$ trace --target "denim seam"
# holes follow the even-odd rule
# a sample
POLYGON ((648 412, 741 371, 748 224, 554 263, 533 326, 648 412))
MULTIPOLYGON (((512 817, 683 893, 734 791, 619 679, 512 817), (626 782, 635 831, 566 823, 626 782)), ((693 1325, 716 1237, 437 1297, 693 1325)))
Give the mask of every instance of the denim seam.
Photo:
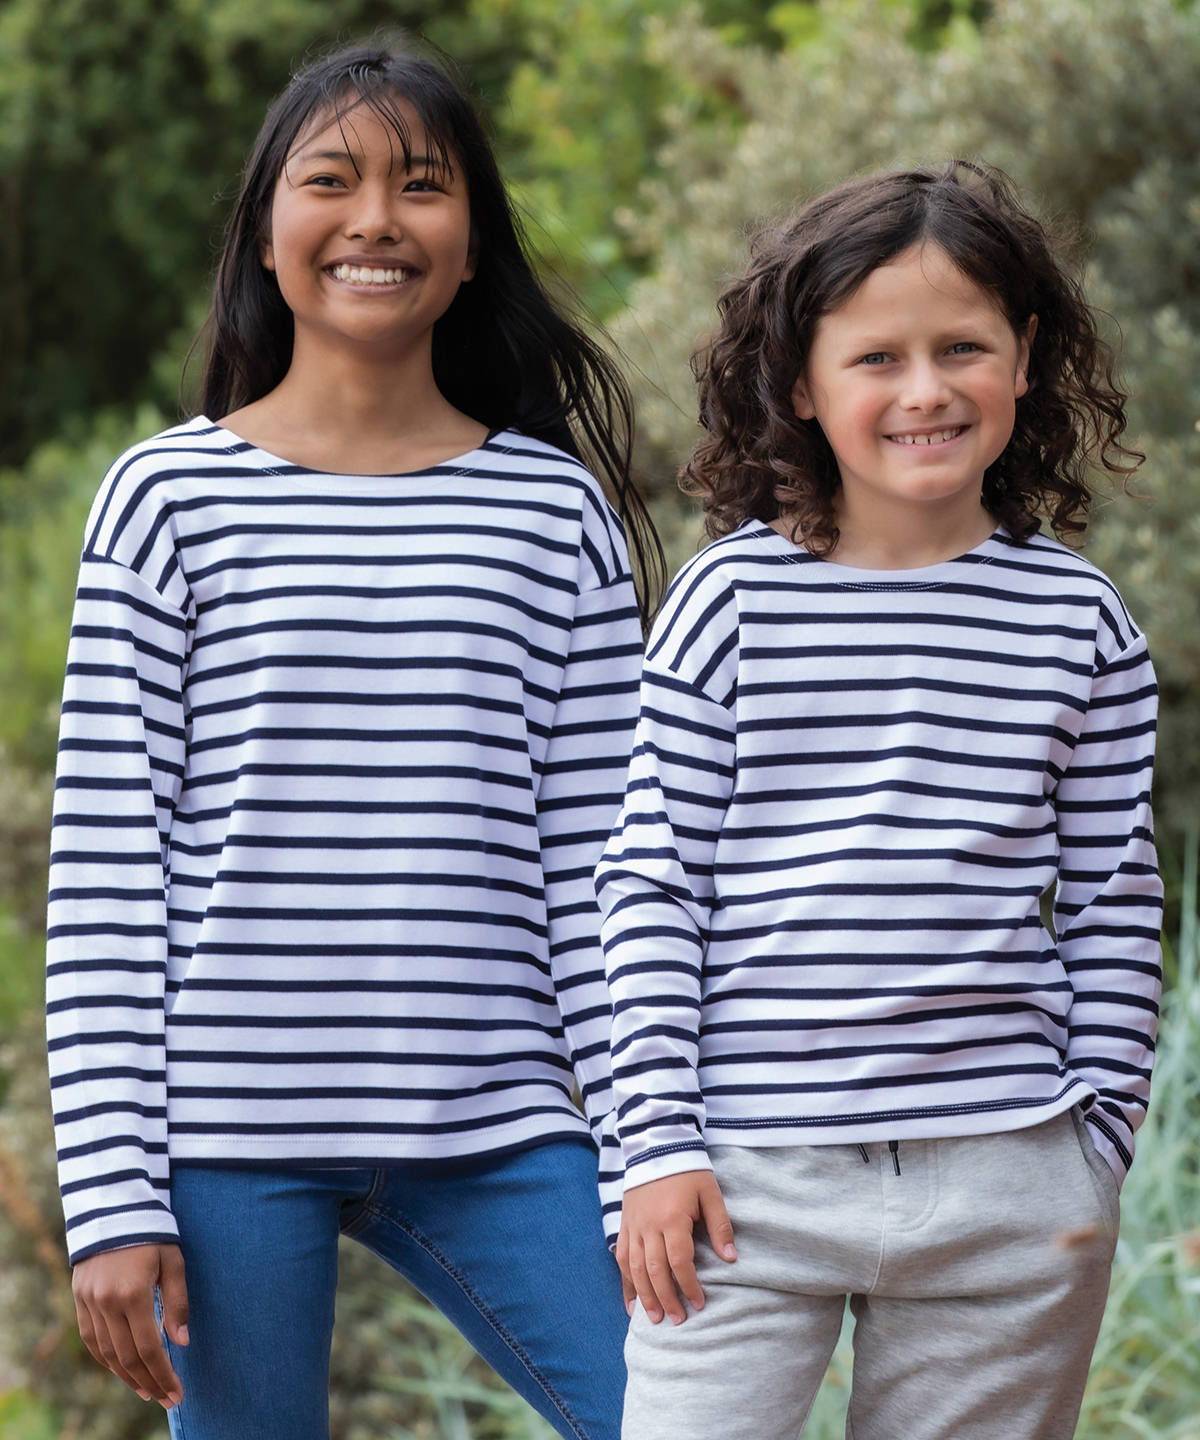
MULTIPOLYGON (((182 1408, 182 1401, 180 1404, 174 1407, 174 1417, 176 1434, 173 1440, 186 1440, 186 1430, 182 1408)), ((175 1357, 172 1353, 172 1343, 166 1335, 164 1330, 163 1337, 167 1357, 173 1368, 177 1369, 175 1357)))
POLYGON ((393 1224, 420 1246, 455 1282, 470 1302, 507 1346, 551 1401, 578 1440, 589 1440, 588 1435, 561 1396, 525 1350, 485 1303, 460 1270, 420 1231, 407 1219, 369 1200, 363 1206, 379 1218, 393 1224))
POLYGON ((356 1206, 349 1220, 343 1223, 339 1220, 339 1231, 348 1238, 355 1238, 369 1222, 372 1214, 378 1212, 375 1199, 384 1187, 388 1173, 386 1169, 376 1168, 373 1173, 371 1184, 366 1194, 356 1202, 356 1206))

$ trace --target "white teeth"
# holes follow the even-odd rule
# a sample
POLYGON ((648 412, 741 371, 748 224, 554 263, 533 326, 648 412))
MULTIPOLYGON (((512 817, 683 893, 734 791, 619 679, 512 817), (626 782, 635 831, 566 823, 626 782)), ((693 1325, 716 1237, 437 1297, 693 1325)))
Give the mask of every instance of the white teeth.
POLYGON ((340 264, 333 267, 332 272, 336 279, 352 284, 363 285, 395 284, 407 280, 412 272, 406 269, 392 268, 362 267, 340 264))
POLYGON ((954 428, 926 434, 911 434, 895 435, 888 437, 892 442, 907 445, 922 445, 926 446, 947 441, 956 437, 965 427, 959 426, 954 428))

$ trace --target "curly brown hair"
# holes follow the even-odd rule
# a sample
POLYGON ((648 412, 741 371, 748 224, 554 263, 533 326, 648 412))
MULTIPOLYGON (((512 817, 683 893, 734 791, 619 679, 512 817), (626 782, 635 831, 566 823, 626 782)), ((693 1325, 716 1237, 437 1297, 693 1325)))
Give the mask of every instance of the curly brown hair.
POLYGON ((1028 539, 1045 516, 1060 540, 1084 531, 1092 497, 1087 473, 1098 466, 1127 478, 1145 457, 1121 443, 1126 395, 1114 383, 1115 354, 1102 338, 1078 280, 1059 257, 1049 231, 1020 204, 1008 178, 993 168, 953 159, 940 169, 924 168, 855 179, 813 200, 782 225, 765 228, 752 243, 750 265, 718 299, 721 327, 691 361, 700 389, 700 422, 706 432, 678 477, 683 491, 703 500, 708 535, 718 538, 750 519, 792 521, 794 538, 816 556, 829 556, 838 542, 834 503, 841 483, 836 458, 816 420, 800 420, 793 409, 792 386, 804 372, 818 321, 848 299, 871 272, 920 242, 936 244, 965 275, 991 294, 1018 335, 1038 316, 1025 396, 1019 401, 1013 434, 1003 453, 984 473, 983 504, 1016 539, 1028 539))

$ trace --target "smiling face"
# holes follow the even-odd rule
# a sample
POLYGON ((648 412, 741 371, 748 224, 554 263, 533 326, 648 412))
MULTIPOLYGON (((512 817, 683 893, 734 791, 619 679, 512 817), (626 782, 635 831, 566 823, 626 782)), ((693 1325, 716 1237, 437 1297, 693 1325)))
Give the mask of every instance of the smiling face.
POLYGON ((411 150, 409 164, 395 132, 364 103, 344 112, 340 121, 330 113, 319 116, 302 129, 274 186, 269 233, 261 244, 261 263, 275 274, 282 296, 294 316, 296 352, 311 344, 383 347, 391 351, 430 344, 433 326, 475 271, 467 185, 458 168, 444 168, 414 109, 398 96, 395 103, 406 124, 411 150))
POLYGON ((805 372, 792 389, 796 416, 817 420, 837 460, 843 489, 836 502, 839 518, 871 516, 878 525, 909 522, 936 509, 940 526, 961 514, 964 532, 978 527, 984 471, 1001 455, 1013 431, 1016 401, 1028 390, 1026 375, 1035 321, 1019 336, 991 296, 955 266, 939 246, 915 245, 872 272, 847 300, 817 322, 805 372))

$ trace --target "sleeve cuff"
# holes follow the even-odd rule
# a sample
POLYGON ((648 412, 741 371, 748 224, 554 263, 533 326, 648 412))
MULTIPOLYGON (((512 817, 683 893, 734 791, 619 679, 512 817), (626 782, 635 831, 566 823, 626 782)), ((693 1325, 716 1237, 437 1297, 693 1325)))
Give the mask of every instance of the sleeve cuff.
POLYGON ((678 1142, 649 1149, 626 1161, 624 1190, 628 1191, 655 1180, 690 1171, 712 1171, 712 1164, 703 1140, 698 1137, 691 1140, 678 1142))

